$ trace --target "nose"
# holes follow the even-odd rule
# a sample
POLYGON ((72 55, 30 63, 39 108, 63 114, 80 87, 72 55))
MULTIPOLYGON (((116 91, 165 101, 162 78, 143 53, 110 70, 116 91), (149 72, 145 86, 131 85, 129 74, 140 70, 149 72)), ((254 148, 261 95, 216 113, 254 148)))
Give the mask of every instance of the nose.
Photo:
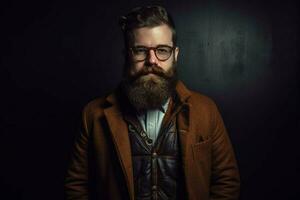
POLYGON ((158 64, 157 61, 158 61, 156 57, 155 52, 152 48, 150 51, 149 49, 148 55, 146 59, 147 62, 152 65, 153 64, 158 64))

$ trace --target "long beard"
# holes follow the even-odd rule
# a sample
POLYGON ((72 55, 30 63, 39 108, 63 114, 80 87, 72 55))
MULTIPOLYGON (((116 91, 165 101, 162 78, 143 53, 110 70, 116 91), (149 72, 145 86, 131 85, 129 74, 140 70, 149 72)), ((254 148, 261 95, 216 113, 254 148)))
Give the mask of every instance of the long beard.
POLYGON ((130 75, 127 72, 122 82, 122 86, 125 93, 129 101, 132 105, 137 111, 141 111, 151 109, 156 109, 161 107, 165 103, 175 90, 176 84, 178 80, 177 75, 176 68, 175 66, 177 62, 173 61, 173 66, 166 72, 161 68, 157 66, 145 67, 135 75, 130 75))

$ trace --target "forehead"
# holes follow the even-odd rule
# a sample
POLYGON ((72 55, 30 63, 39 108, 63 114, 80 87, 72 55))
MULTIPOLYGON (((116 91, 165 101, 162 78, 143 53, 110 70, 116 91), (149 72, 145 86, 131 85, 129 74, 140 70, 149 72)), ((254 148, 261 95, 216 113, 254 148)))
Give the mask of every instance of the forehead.
POLYGON ((133 30, 133 45, 140 45, 152 47, 150 46, 165 45, 171 45, 173 44, 172 39, 172 32, 170 28, 166 25, 159 25, 161 26, 150 27, 146 27, 140 28, 133 30))

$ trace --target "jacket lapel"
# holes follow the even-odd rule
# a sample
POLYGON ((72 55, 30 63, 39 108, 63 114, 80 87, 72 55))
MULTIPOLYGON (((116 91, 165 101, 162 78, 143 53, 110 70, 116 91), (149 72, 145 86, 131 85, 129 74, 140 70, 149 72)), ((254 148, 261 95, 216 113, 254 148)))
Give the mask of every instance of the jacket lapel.
POLYGON ((186 190, 190 199, 197 199, 197 193, 199 189, 199 185, 198 183, 197 176, 195 176, 195 171, 193 168, 192 145, 191 145, 195 139, 195 134, 193 134, 195 128, 193 118, 194 120, 194 111, 191 104, 187 102, 188 99, 191 95, 190 91, 180 82, 179 82, 176 89, 181 102, 183 103, 182 108, 177 117, 177 121, 181 151, 183 166, 184 175, 185 175, 186 190))
POLYGON ((128 128, 126 123, 123 119, 123 117, 119 107, 116 103, 115 95, 111 95, 107 98, 108 102, 112 103, 112 106, 104 110, 105 115, 108 123, 113 140, 118 156, 123 171, 126 178, 126 181, 130 196, 130 199, 134 200, 134 189, 133 176, 132 165, 131 150, 130 143, 128 135, 128 128))

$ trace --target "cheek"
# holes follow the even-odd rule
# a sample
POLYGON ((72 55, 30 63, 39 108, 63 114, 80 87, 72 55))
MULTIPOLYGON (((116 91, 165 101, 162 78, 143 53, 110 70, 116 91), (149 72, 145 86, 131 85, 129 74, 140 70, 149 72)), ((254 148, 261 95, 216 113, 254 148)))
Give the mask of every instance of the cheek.
POLYGON ((136 63, 132 62, 130 68, 130 73, 133 74, 137 73, 138 72, 143 68, 144 64, 144 62, 134 62, 136 63))
POLYGON ((164 71, 168 71, 172 66, 173 64, 172 60, 167 60, 169 61, 160 64, 160 65, 164 71))

